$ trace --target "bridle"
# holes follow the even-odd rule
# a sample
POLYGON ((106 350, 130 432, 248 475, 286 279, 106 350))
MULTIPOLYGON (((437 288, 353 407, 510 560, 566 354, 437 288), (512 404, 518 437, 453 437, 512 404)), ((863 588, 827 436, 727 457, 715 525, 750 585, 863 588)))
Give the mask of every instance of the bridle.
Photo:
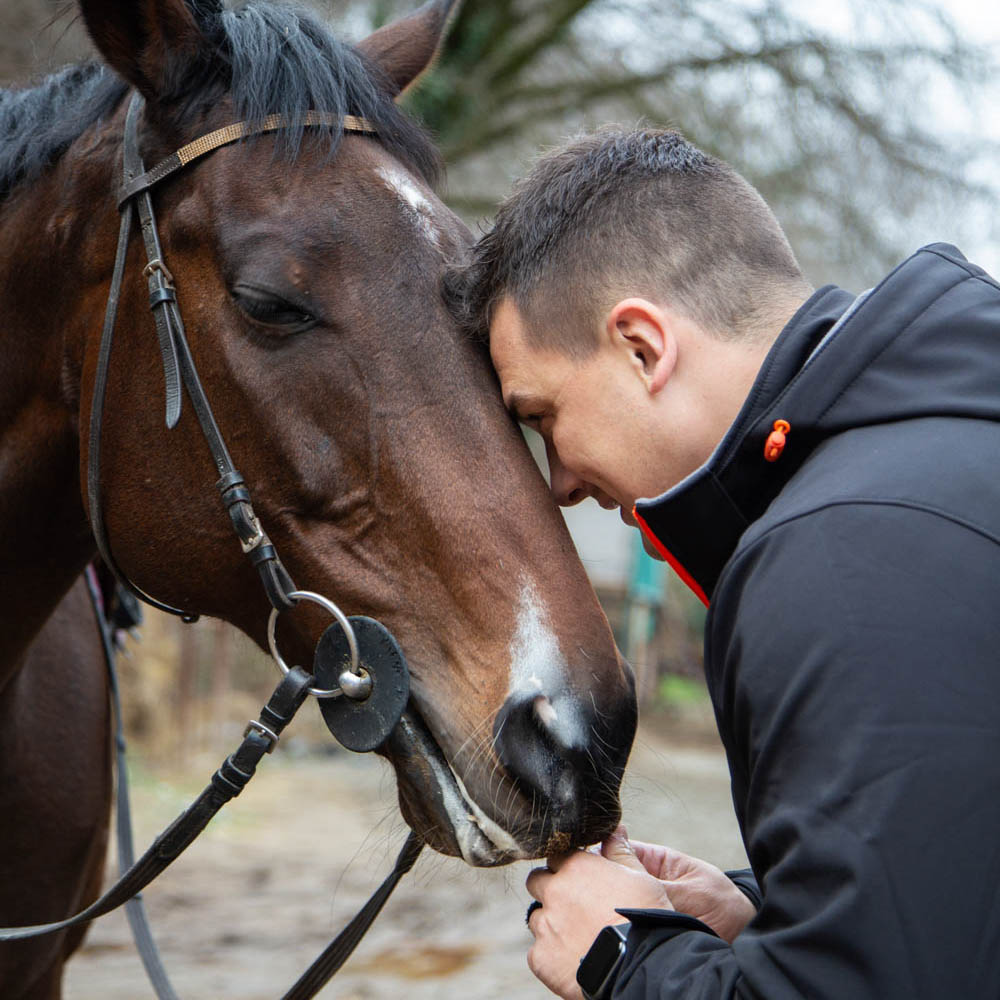
MULTIPOLYGON (((141 938, 152 939, 137 894, 186 849, 225 803, 242 791, 265 754, 272 752, 285 726, 309 695, 320 698, 328 728, 350 748, 368 750, 382 744, 400 719, 408 692, 406 664, 394 640, 382 624, 366 618, 348 619, 332 601, 313 592, 297 590, 255 514, 247 485, 232 461, 202 385, 188 345, 173 278, 165 263, 150 192, 158 183, 211 151, 251 136, 297 126, 340 127, 343 131, 375 136, 376 128, 365 118, 309 110, 295 120, 279 115, 230 125, 199 137, 146 171, 138 146, 138 120, 144 99, 134 93, 127 110, 123 146, 123 183, 117 199, 122 219, 98 355, 89 425, 87 496, 90 521, 100 556, 128 592, 158 609, 194 622, 198 616, 158 600, 135 585, 119 567, 111 551, 101 503, 101 430, 114 333, 133 221, 137 213, 148 263, 144 267, 164 373, 167 429, 173 429, 180 419, 183 390, 188 395, 217 470, 217 487, 243 551, 257 570, 272 608, 267 639, 283 677, 257 720, 250 721, 239 748, 229 756, 194 803, 163 832, 137 862, 125 861, 121 878, 88 908, 64 920, 29 927, 0 928, 0 942, 22 940, 85 923, 131 902, 130 922, 141 921, 143 934, 135 933, 142 957, 159 996, 175 999, 155 952, 147 953, 141 938), (314 673, 325 678, 326 687, 314 686, 315 677, 299 667, 287 667, 278 653, 274 638, 275 617, 304 599, 321 605, 337 620, 324 634, 317 649, 314 673), (353 709, 345 740, 332 720, 334 703, 353 709), (358 717, 370 699, 372 722, 358 731, 358 717), (391 710, 377 704, 379 694, 393 688, 391 710), (347 649, 330 638, 339 629, 347 649), (358 647, 360 638, 372 660, 358 647)), ((285 1000, 305 1000, 315 995, 351 954, 403 875, 412 867, 422 847, 421 839, 411 832, 390 874, 355 917, 285 995, 285 1000)), ((105 632, 105 651, 112 664, 105 632)))
POLYGON ((294 606, 296 588, 254 512, 246 483, 233 463, 200 380, 188 345, 173 278, 164 259, 150 191, 166 178, 214 150, 253 135, 277 131, 294 125, 331 127, 340 124, 344 131, 375 135, 374 125, 362 118, 307 111, 295 123, 280 115, 271 115, 256 123, 242 122, 217 129, 185 145, 146 171, 139 151, 137 122, 144 100, 136 93, 130 101, 125 123, 123 147, 123 181, 118 200, 122 220, 100 344, 89 425, 87 485, 89 515, 99 554, 124 587, 149 605, 191 621, 198 616, 161 602, 136 586, 119 567, 112 554, 104 520, 100 491, 102 423, 110 359, 134 211, 138 216, 147 261, 143 272, 148 282, 150 308, 153 314, 164 373, 167 429, 173 429, 180 419, 183 388, 187 392, 216 468, 218 490, 245 555, 257 569, 271 606, 281 612, 294 606))

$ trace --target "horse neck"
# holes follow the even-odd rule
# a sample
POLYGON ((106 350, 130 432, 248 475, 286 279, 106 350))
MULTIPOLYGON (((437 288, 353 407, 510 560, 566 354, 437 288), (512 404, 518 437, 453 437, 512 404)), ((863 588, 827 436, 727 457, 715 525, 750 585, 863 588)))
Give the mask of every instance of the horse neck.
POLYGON ((68 155, 42 178, 17 190, 0 205, 0 456, 0 592, 3 596, 4 627, 0 631, 0 687, 5 682, 32 640, 95 550, 80 493, 79 390, 86 332, 98 328, 114 249, 115 210, 110 192, 108 167, 68 155))

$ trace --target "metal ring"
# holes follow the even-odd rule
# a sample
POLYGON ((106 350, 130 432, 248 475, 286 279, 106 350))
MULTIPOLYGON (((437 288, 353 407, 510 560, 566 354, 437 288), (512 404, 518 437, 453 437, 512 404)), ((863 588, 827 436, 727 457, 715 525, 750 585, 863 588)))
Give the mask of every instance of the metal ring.
MULTIPOLYGON (((349 646, 351 660, 350 673, 360 675, 360 661, 357 641, 352 625, 337 605, 328 599, 316 593, 307 591, 293 591, 287 595, 290 599, 311 601, 321 606, 333 616, 343 630, 349 646)), ((279 609, 275 608, 271 611, 267 628, 268 645, 273 658, 283 674, 288 674, 290 669, 281 657, 276 644, 275 627, 279 609)), ((310 687, 308 693, 318 698, 332 698, 341 696, 343 692, 341 688, 326 689, 310 687)))

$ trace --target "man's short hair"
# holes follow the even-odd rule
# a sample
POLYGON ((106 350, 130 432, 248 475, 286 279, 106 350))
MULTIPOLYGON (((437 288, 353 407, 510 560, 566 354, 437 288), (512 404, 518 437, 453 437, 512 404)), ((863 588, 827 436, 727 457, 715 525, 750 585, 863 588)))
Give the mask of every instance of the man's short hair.
POLYGON ((754 334, 772 309, 775 296, 787 291, 808 292, 808 287, 780 225, 758 192, 727 164, 699 150, 676 131, 649 129, 628 132, 613 126, 580 138, 542 158, 499 207, 493 228, 475 244, 470 261, 447 276, 444 290, 452 312, 469 332, 487 338, 494 308, 508 296, 521 312, 532 344, 583 358, 597 348, 602 316, 623 297, 637 295, 671 307, 717 336, 728 338, 754 334))

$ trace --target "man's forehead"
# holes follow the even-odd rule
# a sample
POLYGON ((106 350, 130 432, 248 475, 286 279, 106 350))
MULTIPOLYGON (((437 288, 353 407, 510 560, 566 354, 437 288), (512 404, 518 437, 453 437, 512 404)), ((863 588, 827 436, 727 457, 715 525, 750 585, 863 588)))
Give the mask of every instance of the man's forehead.
POLYGON ((508 297, 504 297, 493 307, 490 323, 489 335, 491 355, 493 357, 495 366, 503 366, 511 360, 511 355, 516 355, 526 347, 525 322, 515 303, 508 297))
POLYGON ((490 327, 490 351, 493 364, 500 381, 505 404, 512 412, 523 413, 525 403, 536 402, 544 392, 544 354, 528 343, 524 321, 516 305, 509 299, 502 299, 493 311, 490 327))

